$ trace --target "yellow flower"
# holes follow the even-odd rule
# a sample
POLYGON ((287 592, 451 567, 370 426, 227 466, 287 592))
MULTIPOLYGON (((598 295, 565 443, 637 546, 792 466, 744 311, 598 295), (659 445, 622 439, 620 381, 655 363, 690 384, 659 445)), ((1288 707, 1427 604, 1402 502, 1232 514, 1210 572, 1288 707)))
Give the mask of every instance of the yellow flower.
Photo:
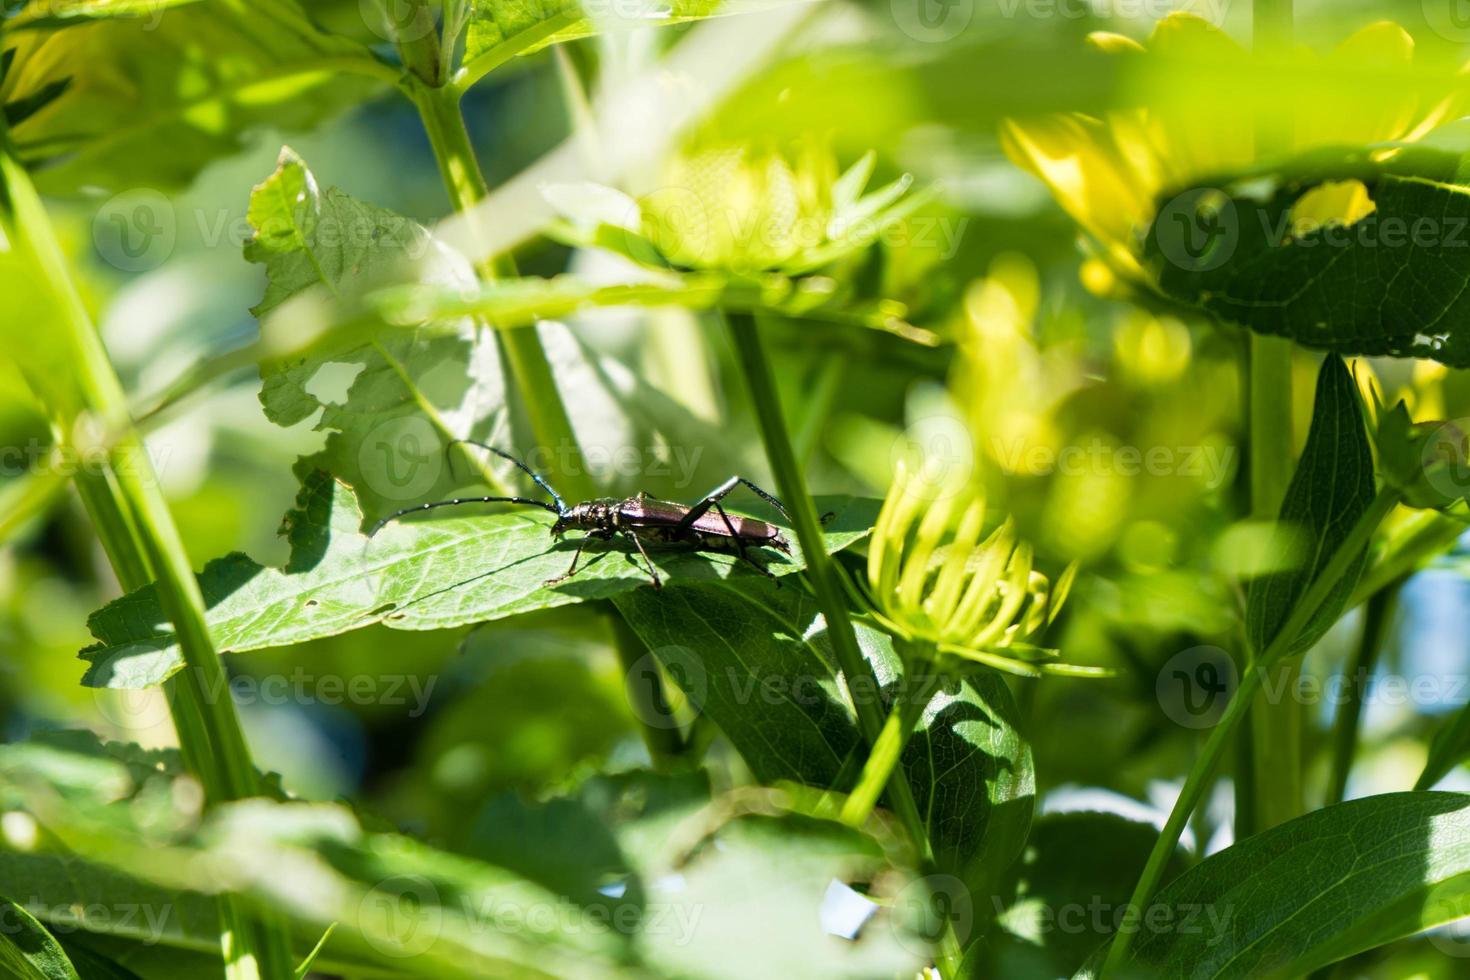
POLYGON ((1096 675, 1103 671, 1054 663, 1057 653, 1030 642, 1054 619, 1074 579, 1076 565, 1069 566, 1054 587, 1047 577, 1034 569, 1031 545, 1018 539, 1010 520, 981 540, 985 518, 984 500, 969 488, 940 478, 936 466, 921 463, 915 470, 901 461, 871 537, 867 567, 868 598, 874 620, 901 640, 934 645, 936 650, 1025 676, 1053 673, 1096 675))
MULTIPOLYGON (((1093 34, 1088 43, 1112 56, 1130 60, 1122 78, 1137 89, 1131 101, 1144 107, 1115 111, 1102 120, 1075 112, 1002 124, 1002 143, 1014 163, 1038 176, 1091 239, 1098 258, 1124 279, 1143 279, 1132 247, 1153 219, 1159 196, 1205 179, 1241 173, 1258 159, 1256 133, 1276 133, 1280 149, 1294 153, 1327 146, 1360 146, 1417 139, 1465 109, 1465 95, 1454 86, 1427 87, 1409 72, 1415 44, 1399 25, 1380 21, 1355 33, 1323 59, 1301 50, 1284 63, 1259 62, 1221 31, 1193 14, 1173 13, 1159 22, 1145 46, 1114 34, 1093 34)), ((1352 187, 1342 187, 1334 199, 1344 210, 1342 214, 1322 212, 1328 197, 1316 198, 1305 221, 1354 220, 1364 212, 1352 187)), ((1090 280, 1106 286, 1106 278, 1091 269, 1090 280)))

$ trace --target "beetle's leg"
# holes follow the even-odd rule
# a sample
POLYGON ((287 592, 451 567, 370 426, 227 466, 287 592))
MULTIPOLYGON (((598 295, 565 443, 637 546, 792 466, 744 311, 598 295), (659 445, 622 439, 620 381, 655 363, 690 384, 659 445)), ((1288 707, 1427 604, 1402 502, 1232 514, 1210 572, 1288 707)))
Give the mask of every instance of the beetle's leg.
POLYGON ((639 553, 642 557, 651 580, 652 586, 656 589, 661 588, 661 580, 646 551, 638 535, 630 531, 623 532, 628 536, 631 537, 639 553))
POLYGON ((605 538, 606 536, 588 532, 579 542, 570 566, 564 574, 545 581, 542 586, 552 586, 568 580, 576 574, 578 563, 587 543, 595 538, 605 538))
POLYGON ((750 556, 747 543, 736 531, 728 515, 719 503, 713 503, 712 507, 724 522, 737 551, 738 558, 743 559, 762 574, 776 582, 779 588, 779 580, 764 566, 750 556))
MULTIPOLYGON (((750 481, 740 476, 732 476, 691 508, 676 528, 681 532, 685 531, 734 490, 738 485, 743 485, 772 505, 790 522, 790 516, 785 507, 779 500, 750 481)), ((727 517, 726 524, 731 524, 727 517)))

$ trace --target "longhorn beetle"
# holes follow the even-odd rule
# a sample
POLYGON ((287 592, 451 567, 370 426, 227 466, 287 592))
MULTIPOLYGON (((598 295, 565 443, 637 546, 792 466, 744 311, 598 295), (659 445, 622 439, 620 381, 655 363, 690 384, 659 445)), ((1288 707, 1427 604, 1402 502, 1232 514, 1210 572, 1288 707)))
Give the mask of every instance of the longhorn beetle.
POLYGON ((733 476, 691 507, 653 498, 644 493, 624 499, 601 498, 568 506, 550 484, 521 460, 493 446, 469 440, 455 441, 487 450, 515 465, 552 498, 553 503, 517 496, 475 496, 431 502, 400 510, 379 521, 367 535, 372 538, 384 525, 406 515, 436 508, 467 504, 503 502, 539 507, 557 516, 550 533, 559 540, 569 529, 585 531, 566 573, 543 583, 552 586, 573 577, 586 544, 593 540, 608 541, 621 534, 635 544, 655 589, 661 587, 661 579, 644 549, 644 539, 661 543, 691 545, 695 551, 733 551, 767 577, 775 577, 749 554, 751 547, 770 547, 790 555, 790 545, 777 526, 753 518, 728 515, 720 502, 739 485, 744 485, 790 520, 787 510, 777 498, 743 477, 733 476))

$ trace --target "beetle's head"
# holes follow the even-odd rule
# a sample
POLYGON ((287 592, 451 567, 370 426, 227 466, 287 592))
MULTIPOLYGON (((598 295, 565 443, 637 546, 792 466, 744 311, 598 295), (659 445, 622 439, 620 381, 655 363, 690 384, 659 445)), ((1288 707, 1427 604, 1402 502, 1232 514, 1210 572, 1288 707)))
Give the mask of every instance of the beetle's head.
POLYGON ((560 537, 570 530, 590 530, 600 527, 604 520, 604 509, 597 500, 577 504, 560 513, 550 530, 553 536, 560 537))

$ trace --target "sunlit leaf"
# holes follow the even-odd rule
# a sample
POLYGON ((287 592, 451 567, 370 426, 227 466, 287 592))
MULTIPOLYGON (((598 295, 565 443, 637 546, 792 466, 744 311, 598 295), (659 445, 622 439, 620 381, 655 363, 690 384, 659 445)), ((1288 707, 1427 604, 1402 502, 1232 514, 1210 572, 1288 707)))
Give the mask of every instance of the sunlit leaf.
MULTIPOLYGON (((862 747, 849 697, 838 685, 818 608, 808 594, 757 582, 739 590, 712 583, 668 588, 656 596, 634 591, 616 599, 620 611, 694 706, 717 723, 761 781, 793 780, 822 788, 855 777, 862 747)), ((1004 682, 991 673, 949 683, 935 695, 920 718, 902 760, 940 868, 963 882, 979 900, 988 902, 991 888, 1023 844, 1033 805, 1034 777, 1029 747, 1016 730, 1016 709, 1004 682)), ((859 626, 860 642, 885 690, 883 705, 902 682, 896 656, 886 635, 859 626)), ((869 679, 849 681, 851 698, 878 698, 869 679)))
MULTIPOLYGON (((1305 976, 1321 966, 1470 914, 1470 796, 1446 793, 1395 793, 1338 804, 1279 825, 1213 855, 1163 889, 1146 909, 1135 910, 1132 923, 1138 934, 1120 976, 1203 975, 1214 977, 1305 976)), ((1096 957, 1078 976, 1096 977, 1096 957)))
MULTIPOLYGON (((267 568, 238 553, 210 562, 200 575, 212 635, 220 651, 243 651, 284 645, 341 633, 379 622, 396 629, 443 629, 594 599, 609 598, 648 585, 649 579, 630 546, 618 541, 589 549, 583 570, 568 581, 548 588, 544 583, 565 573, 578 543, 570 538, 558 543, 547 534, 553 517, 537 510, 391 524, 369 539, 360 532, 361 517, 349 488, 322 472, 309 477, 286 521, 293 555, 284 569, 267 568)), ((83 682, 89 686, 133 688, 158 684, 183 666, 174 637, 150 587, 115 601, 92 616, 90 626, 100 643, 83 654, 90 664, 83 682)), ((735 555, 695 553, 678 547, 671 550, 650 549, 650 557, 668 582, 692 579, 765 580, 735 555)), ((821 498, 818 506, 836 514, 826 527, 827 546, 837 551, 866 535, 876 510, 876 502, 850 498, 821 498)), ((803 567, 798 546, 791 557, 767 557, 772 575, 784 575, 803 567)))
MULTIPOLYGON (((426 316, 405 327, 436 320, 434 330, 352 330, 338 343, 325 341, 309 354, 264 362, 260 400, 269 420, 286 427, 317 416, 316 428, 328 433, 325 448, 298 463, 300 475, 324 468, 353 485, 367 520, 374 522, 411 503, 448 497, 478 477, 472 458, 448 450, 454 437, 487 439, 504 401, 504 385, 494 338, 457 313, 441 318, 426 316)), ((471 267, 417 223, 333 189, 324 191, 296 153, 284 148, 275 171, 252 191, 248 216, 255 233, 245 257, 266 266, 267 292, 253 311, 261 319, 265 342, 298 343, 302 331, 319 329, 339 315, 350 316, 360 298, 386 282, 417 281, 421 288, 471 289, 476 280, 471 267)))
POLYGON ((0 103, 15 103, 69 78, 70 84, 61 96, 20 124, 12 134, 23 158, 37 170, 37 178, 44 190, 163 188, 185 185, 206 162, 238 151, 251 128, 264 125, 301 130, 374 93, 394 73, 356 42, 320 32, 293 0, 217 1, 161 7, 146 3, 151 11, 140 16, 93 19, 55 31, 29 30, 5 36, 5 47, 15 49, 14 61, 0 86, 0 103))
POLYGON ((813 0, 673 0, 627 4, 597 5, 593 14, 585 11, 579 0, 472 0, 463 60, 475 77, 515 55, 530 53, 550 45, 586 37, 603 31, 681 24, 716 16, 758 12, 790 2, 809 2, 813 0))
POLYGON ((48 0, 44 2, 22 3, 19 12, 7 25, 9 31, 47 29, 78 24, 93 20, 116 18, 145 18, 150 20, 163 14, 164 10, 202 1, 198 0, 48 0))
MULTIPOLYGON (((610 864, 595 852, 569 850, 551 878, 561 883, 581 855, 591 860, 578 874, 631 873, 653 882, 655 902, 642 916, 636 906, 614 921, 603 901, 587 905, 495 863, 430 847, 400 834, 367 830, 343 805, 246 801, 222 806, 192 825, 162 838, 120 813, 102 829, 95 821, 107 798, 76 799, 69 808, 57 807, 44 786, 0 783, 12 804, 49 824, 73 869, 101 861, 140 881, 138 895, 152 894, 150 882, 238 893, 260 906, 269 906, 308 938, 337 922, 322 959, 323 969, 369 976, 385 972, 437 977, 527 976, 640 977, 669 974, 702 978, 742 977, 752 961, 773 974, 879 978, 917 969, 924 946, 901 911, 879 917, 856 942, 825 934, 820 911, 832 881, 871 882, 889 870, 886 853, 871 838, 839 825, 782 814, 715 820, 707 785, 700 775, 666 777, 637 772, 590 780, 575 798, 552 804, 617 840, 617 856, 610 864), (761 950, 738 958, 732 952, 752 935, 762 936, 761 950), (366 961, 348 968, 333 953, 366 961)), ((502 852, 555 839, 576 826, 555 822, 537 828, 534 809, 529 822, 495 821, 489 828, 502 852)), ((12 749, 0 747, 0 774, 12 749)), ((905 880, 894 874, 883 888, 905 880)))
POLYGON ((76 970, 56 939, 32 916, 22 907, 7 899, 0 898, 0 912, 5 918, 5 928, 0 934, 0 965, 14 980, 79 980, 76 970))
MULTIPOLYGON (((1131 885, 1137 878, 1158 835, 1158 828, 1107 811, 1050 812, 1036 819, 1024 855, 1004 878, 1005 908, 996 915, 1004 934, 991 940, 986 956, 987 975, 1070 975, 1116 927, 1118 910, 1127 904, 1131 885)), ((1165 878, 1175 877, 1186 868, 1183 852, 1176 852, 1165 878)))

